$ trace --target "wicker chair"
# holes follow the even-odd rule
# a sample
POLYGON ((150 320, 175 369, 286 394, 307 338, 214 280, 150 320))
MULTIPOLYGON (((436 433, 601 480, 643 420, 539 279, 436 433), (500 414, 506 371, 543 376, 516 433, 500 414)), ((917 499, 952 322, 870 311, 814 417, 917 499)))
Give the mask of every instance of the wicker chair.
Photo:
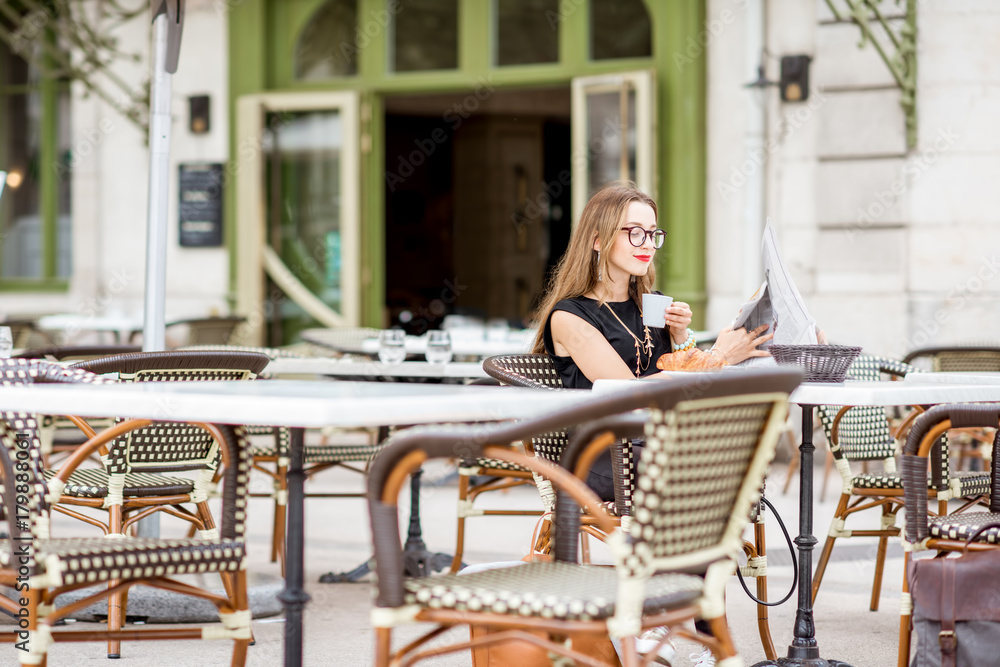
MULTIPOLYGON (((901 607, 898 665, 904 667, 909 663, 911 623, 913 604, 906 575, 913 551, 936 550, 940 555, 964 551, 966 542, 980 527, 1000 521, 1000 493, 994 492, 989 501, 988 511, 957 513, 941 516, 929 516, 923 492, 928 474, 928 459, 946 432, 957 427, 972 427, 996 429, 1000 426, 1000 403, 942 405, 931 408, 917 418, 908 434, 902 456, 901 467, 905 497, 904 574, 901 607)), ((991 550, 1000 547, 1000 528, 994 526, 981 533, 968 547, 969 551, 991 550)), ((990 474, 992 488, 1000 490, 1000 453, 994 445, 990 474)), ((958 664, 963 664, 961 650, 959 646, 958 664)))
POLYGON ((363 351, 362 344, 364 340, 378 338, 381 330, 375 328, 357 327, 345 327, 343 328, 322 328, 306 329, 300 333, 302 340, 316 346, 342 354, 368 355, 363 351))
MULTIPOLYGON (((272 493, 251 493, 250 497, 268 497, 273 499, 274 504, 270 562, 280 561, 282 575, 285 567, 284 556, 286 530, 287 472, 290 461, 289 449, 291 434, 288 427, 244 426, 246 433, 250 436, 271 436, 271 442, 256 440, 251 446, 253 468, 273 480, 272 493)), ((341 468, 363 475, 367 473, 366 469, 357 465, 366 466, 379 449, 379 439, 372 435, 371 429, 364 429, 369 441, 364 444, 327 444, 325 440, 319 443, 306 445, 304 449, 303 470, 306 479, 331 468, 341 468)), ((218 345, 184 347, 182 350, 205 351, 237 351, 264 354, 272 361, 279 358, 302 358, 300 354, 279 348, 218 345)), ((365 498, 364 491, 353 493, 304 493, 305 498, 365 498)), ((258 379, 271 379, 271 375, 266 368, 258 374, 258 379)))
POLYGON ((711 648, 721 667, 738 664, 725 616, 724 588, 740 546, 742 532, 787 413, 787 396, 803 378, 798 369, 760 369, 741 374, 714 374, 707 385, 702 377, 639 385, 628 391, 595 397, 572 408, 522 422, 485 428, 411 429, 394 438, 374 462, 369 479, 369 503, 377 569, 376 600, 371 619, 376 629, 376 665, 383 667, 406 657, 408 664, 427 657, 496 643, 523 641, 586 665, 607 664, 573 650, 562 641, 567 635, 622 636, 627 667, 637 666, 634 638, 645 629, 669 625, 679 635, 695 638, 711 648), (404 579, 396 502, 407 475, 428 458, 449 458, 458 447, 469 448, 476 457, 507 459, 546 476, 566 494, 557 505, 555 562, 529 562, 514 567, 475 573, 404 579), (559 466, 510 450, 508 444, 602 418, 598 448, 625 437, 644 435, 646 441, 634 499, 635 515, 627 528, 627 538, 618 534, 608 541, 615 555, 616 568, 575 564, 574 559, 581 510, 565 500, 567 495, 597 518, 605 533, 615 533, 614 522, 584 483, 559 466), (476 623, 492 630, 476 640, 422 650, 424 643, 450 626, 476 623), (392 627, 407 622, 432 622, 437 626, 393 655, 392 627), (679 625, 699 616, 710 623, 714 637, 697 636, 679 625), (651 408, 644 426, 631 415, 619 420, 609 419, 643 407, 651 408))
MULTIPOLYGON (((961 342, 946 346, 927 347, 913 350, 904 357, 904 362, 925 366, 930 365, 929 370, 936 372, 1000 372, 1000 341, 991 340, 961 342)), ((967 460, 979 460, 986 466, 991 459, 992 438, 978 429, 953 429, 950 434, 950 454, 958 459, 957 464, 958 469, 964 469, 967 460)))
MULTIPOLYGON (((149 640, 217 638, 234 640, 232 665, 243 665, 251 638, 250 617, 246 584, 244 532, 248 452, 240 430, 229 426, 198 426, 212 437, 226 461, 221 532, 195 539, 158 539, 125 537, 53 538, 48 534, 51 498, 59 495, 58 485, 44 473, 35 415, 5 412, 0 414, 0 457, 4 480, 3 495, 11 537, 0 544, 0 583, 20 591, 15 601, 0 595, 0 608, 15 616, 27 608, 27 650, 19 655, 21 665, 45 665, 48 646, 52 641, 106 641, 117 646, 121 640, 149 640), (128 629, 127 636, 109 623, 108 631, 67 631, 53 627, 63 618, 103 598, 123 595, 134 585, 145 585, 208 600, 218 608, 223 627, 171 629, 128 629), (221 574, 230 596, 224 597, 169 578, 172 574, 215 573, 221 574), (109 587, 57 610, 53 604, 58 594, 105 582, 109 587), (18 583, 23 581, 27 569, 27 591, 18 583), (21 558, 29 544, 27 564, 21 558)), ((80 369, 69 369, 38 360, 0 359, 0 380, 3 384, 48 382, 97 383, 106 379, 80 369)), ((82 455, 150 427, 150 420, 130 420, 94 436, 79 450, 82 455)), ((26 637, 16 631, 0 633, 8 641, 24 641, 26 637)))
MULTIPOLYGON (((456 543, 451 569, 452 574, 461 569, 464 549, 466 519, 475 516, 540 516, 545 512, 526 510, 486 510, 473 507, 475 500, 484 493, 504 490, 534 482, 538 485, 547 512, 555 506, 551 486, 544 479, 534 477, 531 470, 504 460, 480 457, 463 457, 458 467, 459 480, 456 543)), ((562 381, 547 355, 526 354, 494 356, 484 360, 483 367, 486 373, 504 385, 536 388, 548 390, 563 390, 562 381)), ((566 430, 537 436, 525 443, 526 449, 557 464, 567 441, 566 430)), ((543 540, 548 531, 543 529, 543 540)))
MULTIPOLYGON (((843 482, 842 493, 813 577, 812 597, 815 601, 836 540, 840 538, 863 537, 879 537, 870 607, 873 612, 878 610, 888 539, 899 535, 899 529, 895 524, 897 511, 903 506, 903 478, 896 472, 895 459, 897 441, 890 428, 888 412, 882 407, 819 406, 818 412, 843 482), (881 510, 880 528, 863 530, 849 529, 845 525, 848 518, 868 510, 881 510), (853 462, 881 461, 883 468, 882 472, 858 473, 850 467, 853 462)), ((981 472, 951 472, 947 442, 943 440, 938 450, 933 478, 929 482, 928 497, 937 499, 941 515, 948 513, 947 501, 953 498, 966 498, 969 502, 962 509, 990 494, 989 474, 981 472)), ((918 369, 908 364, 881 357, 862 355, 853 362, 848 373, 848 380, 865 381, 880 381, 883 375, 899 378, 918 369)), ((905 429, 908 421, 899 426, 905 429)))
MULTIPOLYGON (((219 534, 207 503, 220 476, 221 445, 214 436, 200 427, 183 424, 161 423, 125 434, 99 449, 105 464, 103 468, 80 468, 80 464, 94 448, 81 449, 57 469, 45 471, 52 496, 57 499, 54 510, 98 527, 107 535, 124 535, 138 520, 157 512, 164 512, 191 523, 203 539, 215 539, 219 534), (108 511, 107 523, 75 510, 72 506, 108 511), (182 471, 197 472, 195 479, 169 475, 182 471), (184 504, 195 504, 193 512, 184 504)), ((265 355, 247 352, 211 352, 174 351, 125 354, 80 362, 70 367, 100 374, 117 374, 119 381, 191 381, 251 379, 270 362, 265 355)), ((109 596, 109 631, 119 630, 125 618, 127 598, 119 592, 109 596)), ((118 640, 111 640, 108 649, 109 658, 120 655, 118 640)))
MULTIPOLYGON (((562 388, 562 382, 549 356, 544 354, 496 356, 483 361, 487 373, 504 384, 553 390, 562 388)), ((602 514, 608 515, 616 526, 630 519, 632 512, 632 494, 635 487, 635 450, 629 442, 616 442, 610 451, 614 481, 615 500, 602 503, 602 514)), ((763 503, 756 503, 750 515, 750 521, 754 527, 754 542, 744 541, 743 548, 748 563, 741 567, 741 575, 756 579, 756 596, 763 601, 767 601, 765 519, 763 503)), ((565 429, 548 433, 541 434, 531 439, 532 449, 536 455, 572 471, 579 479, 585 479, 594 460, 589 458, 582 460, 566 452, 570 434, 565 429)), ((766 656, 773 660, 776 655, 769 627, 768 606, 758 604, 758 630, 766 656)), ((555 492, 549 480, 533 472, 534 479, 547 513, 551 515, 555 507, 555 492)), ((603 519, 584 512, 581 516, 581 532, 603 541, 607 536, 600 526, 603 519)), ((552 545, 550 540, 551 520, 546 519, 540 533, 539 544, 533 545, 535 550, 543 553, 551 550, 552 545)), ((462 503, 463 481, 460 477, 459 545, 455 552, 460 551, 463 525, 462 509, 467 506, 462 503)), ((580 543, 584 562, 589 562, 588 542, 584 537, 580 543)), ((484 467, 492 464, 488 459, 476 464, 484 467)), ((471 463, 466 469, 476 470, 471 463)), ((492 463, 494 472, 499 469, 492 463)), ((453 562, 452 572, 457 571, 453 562)))

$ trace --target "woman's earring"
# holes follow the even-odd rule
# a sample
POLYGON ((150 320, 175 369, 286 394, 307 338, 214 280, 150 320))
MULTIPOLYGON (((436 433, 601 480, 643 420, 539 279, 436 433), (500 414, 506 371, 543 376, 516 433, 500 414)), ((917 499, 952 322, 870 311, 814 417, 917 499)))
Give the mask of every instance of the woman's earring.
POLYGON ((602 281, 602 273, 600 261, 600 252, 598 249, 597 254, 597 281, 600 282, 602 281))

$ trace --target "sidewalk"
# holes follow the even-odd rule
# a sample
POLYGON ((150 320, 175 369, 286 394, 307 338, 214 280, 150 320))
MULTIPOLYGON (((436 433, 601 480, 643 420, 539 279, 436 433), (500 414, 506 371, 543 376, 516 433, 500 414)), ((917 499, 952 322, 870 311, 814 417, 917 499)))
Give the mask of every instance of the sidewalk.
MULTIPOLYGON (((373 633, 367 620, 371 601, 371 584, 318 584, 318 577, 328 571, 347 571, 367 559, 370 553, 366 502, 362 499, 307 499, 306 582, 312 601, 306 611, 305 664, 311 666, 370 666, 373 654, 373 633)), ((839 544, 826 575, 815 613, 816 633, 822 657, 846 662, 856 667, 888 667, 895 665, 903 550, 892 543, 884 577, 880 612, 868 612, 875 539, 854 538, 839 544)), ((518 560, 526 553, 535 519, 530 517, 485 517, 467 521, 466 563, 518 560)), ((231 641, 173 642, 125 642, 117 666, 163 667, 229 665, 231 641)), ((454 546, 456 483, 433 486, 435 479, 446 479, 446 470, 431 467, 424 475, 428 482, 421 499, 425 542, 431 550, 451 552, 454 546)), ((281 582, 278 564, 268 563, 271 517, 270 501, 251 498, 249 510, 250 581, 253 588, 272 587, 281 582)), ((729 618, 736 645, 748 666, 765 658, 757 633, 756 608, 733 577, 728 590, 729 618)), ((249 649, 248 666, 278 667, 283 661, 282 633, 284 621, 280 615, 254 620, 256 644, 249 649)), ((788 591, 792 575, 791 561, 779 527, 769 518, 768 537, 769 597, 777 600, 788 591)), ((777 507, 793 539, 798 533, 798 487, 794 480, 787 496, 781 495, 785 466, 775 466, 769 479, 768 498, 777 507)), ((98 643, 57 643, 50 648, 49 665, 105 664, 105 646, 98 643)), ((770 612, 771 629, 778 656, 784 656, 791 639, 798 595, 770 612)), ((839 491, 839 481, 832 472, 826 499, 815 504, 815 533, 819 540, 814 557, 818 557, 839 491)), ((315 491, 361 489, 360 477, 344 472, 326 472, 307 487, 315 491)), ((484 496, 482 506, 540 507, 534 488, 509 490, 501 499, 484 496)), ((430 666, 466 667, 472 663, 468 654, 455 654, 424 663, 430 666)), ((699 647, 679 641, 677 666, 687 665, 686 656, 699 647)), ((397 642, 419 634, 416 627, 396 631, 397 642)), ((595 560, 608 561, 603 546, 591 541, 595 560)), ((69 525, 64 517, 55 519, 54 533, 69 525)), ((254 479, 255 490, 262 490, 267 481, 254 479)), ((77 622, 73 629, 81 629, 92 624, 77 622)), ((6 655, 0 664, 14 664, 6 655)), ((165 535, 172 528, 164 519, 165 535)), ((822 481, 816 477, 817 496, 822 481)))

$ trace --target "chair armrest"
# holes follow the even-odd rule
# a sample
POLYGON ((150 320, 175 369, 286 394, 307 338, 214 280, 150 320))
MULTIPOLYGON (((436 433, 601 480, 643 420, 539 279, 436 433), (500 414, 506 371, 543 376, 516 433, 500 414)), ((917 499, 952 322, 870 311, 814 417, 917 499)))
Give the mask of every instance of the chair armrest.
MULTIPOLYGON (((951 428, 988 427, 997 428, 1000 423, 1000 404, 948 404, 932 407, 918 417, 908 433, 901 464, 906 512, 906 539, 913 544, 928 537, 927 508, 925 490, 927 482, 927 458, 942 436, 951 428)), ((995 450, 991 468, 991 488, 990 511, 995 512, 1000 508, 1000 490, 998 470, 1000 456, 995 450)))

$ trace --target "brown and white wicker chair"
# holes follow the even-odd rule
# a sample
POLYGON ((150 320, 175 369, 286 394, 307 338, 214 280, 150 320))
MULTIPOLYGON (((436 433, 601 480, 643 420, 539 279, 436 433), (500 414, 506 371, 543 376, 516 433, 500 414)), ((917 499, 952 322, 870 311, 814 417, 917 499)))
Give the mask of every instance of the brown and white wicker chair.
MULTIPOLYGON (((934 372, 1000 372, 1000 340, 972 340, 952 344, 915 349, 904 356, 904 361, 925 368, 934 372)), ((957 458, 957 470, 964 470, 968 462, 978 462, 983 464, 980 470, 986 467, 991 458, 992 439, 979 429, 956 429, 951 431, 949 441, 951 456, 957 458)))
MULTIPOLYGON (((155 513, 163 512, 189 522, 203 539, 215 539, 219 534, 207 502, 221 474, 222 446, 212 434, 197 426, 164 422, 123 434, 98 449, 104 462, 104 468, 85 468, 79 466, 94 447, 77 452, 57 469, 45 472, 55 504, 52 509, 97 527, 110 536, 125 535, 138 520, 155 513), (107 511, 107 522, 77 510, 73 506, 107 511), (180 472, 195 473, 194 477, 176 476, 180 472)), ((269 361, 266 355, 249 352, 167 351, 116 355, 77 363, 69 367, 99 374, 111 374, 122 382, 248 380, 264 369, 269 361)), ((109 597, 108 624, 111 631, 119 630, 126 616, 127 596, 117 593, 109 597)), ((108 647, 109 658, 120 655, 116 639, 108 647)))
POLYGON ((642 383, 626 391, 595 397, 572 408, 514 424, 462 429, 412 429, 397 435, 375 460, 369 479, 369 504, 378 575, 372 621, 376 631, 376 666, 383 667, 405 657, 410 661, 493 643, 523 641, 588 665, 606 664, 566 646, 565 636, 585 634, 622 637, 627 667, 638 665, 634 640, 645 629, 667 625, 678 635, 695 638, 711 648, 721 667, 739 664, 725 618, 724 588, 741 547, 741 536, 787 414, 787 396, 803 378, 799 370, 782 368, 682 378, 670 383, 642 383), (593 515, 607 535, 616 561, 615 568, 576 564, 563 556, 576 548, 580 507, 557 503, 555 562, 529 562, 514 567, 474 573, 405 579, 403 575, 397 501, 407 475, 429 458, 450 458, 457 447, 468 447, 475 455, 512 461, 542 474, 593 515), (634 516, 625 531, 616 531, 611 517, 601 510, 599 500, 581 481, 559 466, 509 449, 510 443, 603 418, 598 446, 637 434, 634 416, 611 420, 639 408, 650 408, 642 433, 645 440, 634 499, 634 516), (423 644, 451 626, 474 623, 490 627, 491 632, 475 640, 426 649, 423 644), (392 651, 392 628, 407 622, 432 622, 437 626, 396 653, 392 651), (714 637, 698 636, 679 625, 697 617, 709 621, 714 637))
MULTIPOLYGON (((488 374, 505 384, 546 389, 562 389, 562 383, 550 357, 544 354, 499 355, 484 361, 484 368, 488 374)), ((615 500, 602 503, 602 510, 611 517, 615 526, 630 519, 632 512, 632 495, 635 488, 635 451, 630 441, 610 443, 615 500)), ((768 601, 764 504, 757 502, 751 512, 750 519, 754 532, 754 541, 743 541, 743 548, 747 561, 740 569, 742 576, 755 578, 756 584, 756 595, 760 601, 768 601)), ((579 452, 568 453, 569 435, 568 430, 559 430, 531 438, 532 449, 536 455, 570 470, 580 479, 586 479, 594 458, 579 459, 579 452)), ((581 547, 583 562, 589 562, 586 534, 602 540, 606 537, 597 519, 585 512, 581 516, 581 547)), ((774 659, 776 655, 769 627, 769 611, 766 605, 758 604, 758 628, 762 646, 768 659, 774 659)), ((551 514, 555 507, 555 491, 549 481, 536 473, 532 473, 547 512, 551 514)), ((545 520, 540 533, 539 544, 533 545, 537 552, 548 553, 552 547, 550 538, 551 520, 545 520)), ((460 479, 459 532, 460 547, 462 536, 462 488, 460 479)))
MULTIPOLYGON (((291 434, 288 427, 244 426, 246 433, 250 436, 259 436, 252 439, 252 454, 253 468, 271 479, 273 484, 271 493, 252 492, 249 497, 268 497, 273 499, 274 503, 270 562, 279 561, 284 575, 284 555, 286 528, 287 472, 290 461, 289 449, 291 434)), ((325 434, 322 441, 304 446, 303 472, 306 480, 328 469, 338 468, 365 475, 367 465, 379 448, 379 440, 370 429, 365 429, 366 440, 349 443, 328 443, 325 434)), ((272 361, 279 358, 300 358, 304 355, 278 348, 219 345, 205 345, 179 348, 183 350, 221 352, 237 351, 264 354, 272 361)), ((307 498, 364 498, 364 491, 354 492, 308 492, 303 495, 307 498)), ((257 375, 260 380, 270 379, 271 375, 266 368, 257 375)))
MULTIPOLYGON (((27 610, 26 629, 0 633, 8 642, 24 642, 25 651, 19 654, 21 665, 44 665, 49 644, 53 641, 107 641, 115 646, 124 638, 131 640, 200 639, 234 639, 232 665, 243 665, 251 638, 250 617, 246 588, 244 531, 249 453, 239 429, 229 426, 197 425, 212 437, 225 459, 222 527, 215 535, 192 539, 162 539, 121 537, 54 538, 49 535, 51 501, 60 493, 52 487, 43 468, 36 415, 6 412, 0 414, 0 465, 3 471, 3 492, 10 537, 0 542, 0 584, 20 590, 17 601, 0 596, 0 607, 16 616, 22 608, 27 610), (59 621, 105 597, 124 595, 133 585, 145 585, 207 600, 219 608, 221 627, 170 629, 129 629, 126 636, 119 627, 101 631, 67 631, 54 627, 59 621), (171 574, 220 573, 230 595, 223 597, 170 578, 171 574), (108 587, 56 610, 54 599, 62 593, 105 582, 108 587)), ((0 359, 0 383, 75 382, 102 382, 106 379, 80 369, 70 369, 37 360, 0 359)), ((79 449, 78 456, 151 426, 150 420, 130 420, 94 436, 79 449)))
MULTIPOLYGON (((890 428, 888 411, 882 407, 819 406, 818 412, 842 480, 842 493, 814 573, 812 595, 815 603, 836 540, 855 537, 879 537, 875 559, 875 569, 870 605, 872 611, 878 610, 888 539, 899 535, 896 519, 897 511, 903 507, 903 478, 896 470, 897 437, 890 428), (868 510, 879 511, 880 523, 878 528, 863 529, 847 528, 847 519, 868 510), (851 466, 862 462, 881 462, 882 470, 878 472, 859 472, 851 466)), ((928 497, 938 501, 939 514, 947 514, 949 499, 963 498, 968 501, 959 511, 977 503, 990 494, 989 473, 951 471, 949 464, 948 440, 943 438, 940 447, 935 450, 934 473, 928 481, 928 497)), ((853 362, 848 372, 848 379, 855 381, 879 381, 885 376, 899 378, 919 370, 909 364, 882 357, 862 355, 853 362)), ((910 422, 905 422, 898 427, 905 428, 910 422)))
MULTIPOLYGON (((466 519, 477 516, 541 516, 545 511, 522 510, 481 509, 474 507, 475 500, 484 493, 505 490, 534 482, 538 485, 545 510, 550 512, 554 506, 554 496, 549 483, 543 479, 534 477, 532 471, 509 461, 484 457, 462 457, 457 468, 459 477, 456 543, 451 569, 453 573, 461 569, 464 550, 466 519)), ((503 385, 535 388, 547 390, 563 390, 562 382, 549 357, 543 354, 496 355, 483 361, 484 371, 503 385)), ((525 450, 558 464, 567 440, 567 431, 561 430, 551 433, 538 435, 524 444, 525 450)), ((542 534, 547 536, 548 530, 543 528, 542 534)))
POLYGON ((347 354, 371 356, 364 352, 362 344, 366 340, 379 337, 380 329, 364 327, 336 327, 334 328, 320 328, 306 329, 300 333, 302 340, 315 346, 341 354, 347 354))
MULTIPOLYGON (((999 429, 1000 425, 1000 404, 957 404, 936 406, 917 417, 908 433, 901 462, 901 470, 905 495, 904 573, 898 657, 898 667, 909 665, 911 624, 913 604, 906 575, 913 551, 936 550, 939 556, 965 549, 967 540, 981 527, 1000 522, 1000 455, 995 438, 990 471, 990 485, 993 490, 987 511, 966 512, 935 516, 929 515, 924 491, 928 474, 928 460, 939 442, 949 430, 963 428, 999 429)), ((1000 528, 992 527, 979 534, 968 547, 969 551, 991 550, 1000 547, 1000 528)), ((960 646, 957 664, 972 664, 963 661, 960 646)))

